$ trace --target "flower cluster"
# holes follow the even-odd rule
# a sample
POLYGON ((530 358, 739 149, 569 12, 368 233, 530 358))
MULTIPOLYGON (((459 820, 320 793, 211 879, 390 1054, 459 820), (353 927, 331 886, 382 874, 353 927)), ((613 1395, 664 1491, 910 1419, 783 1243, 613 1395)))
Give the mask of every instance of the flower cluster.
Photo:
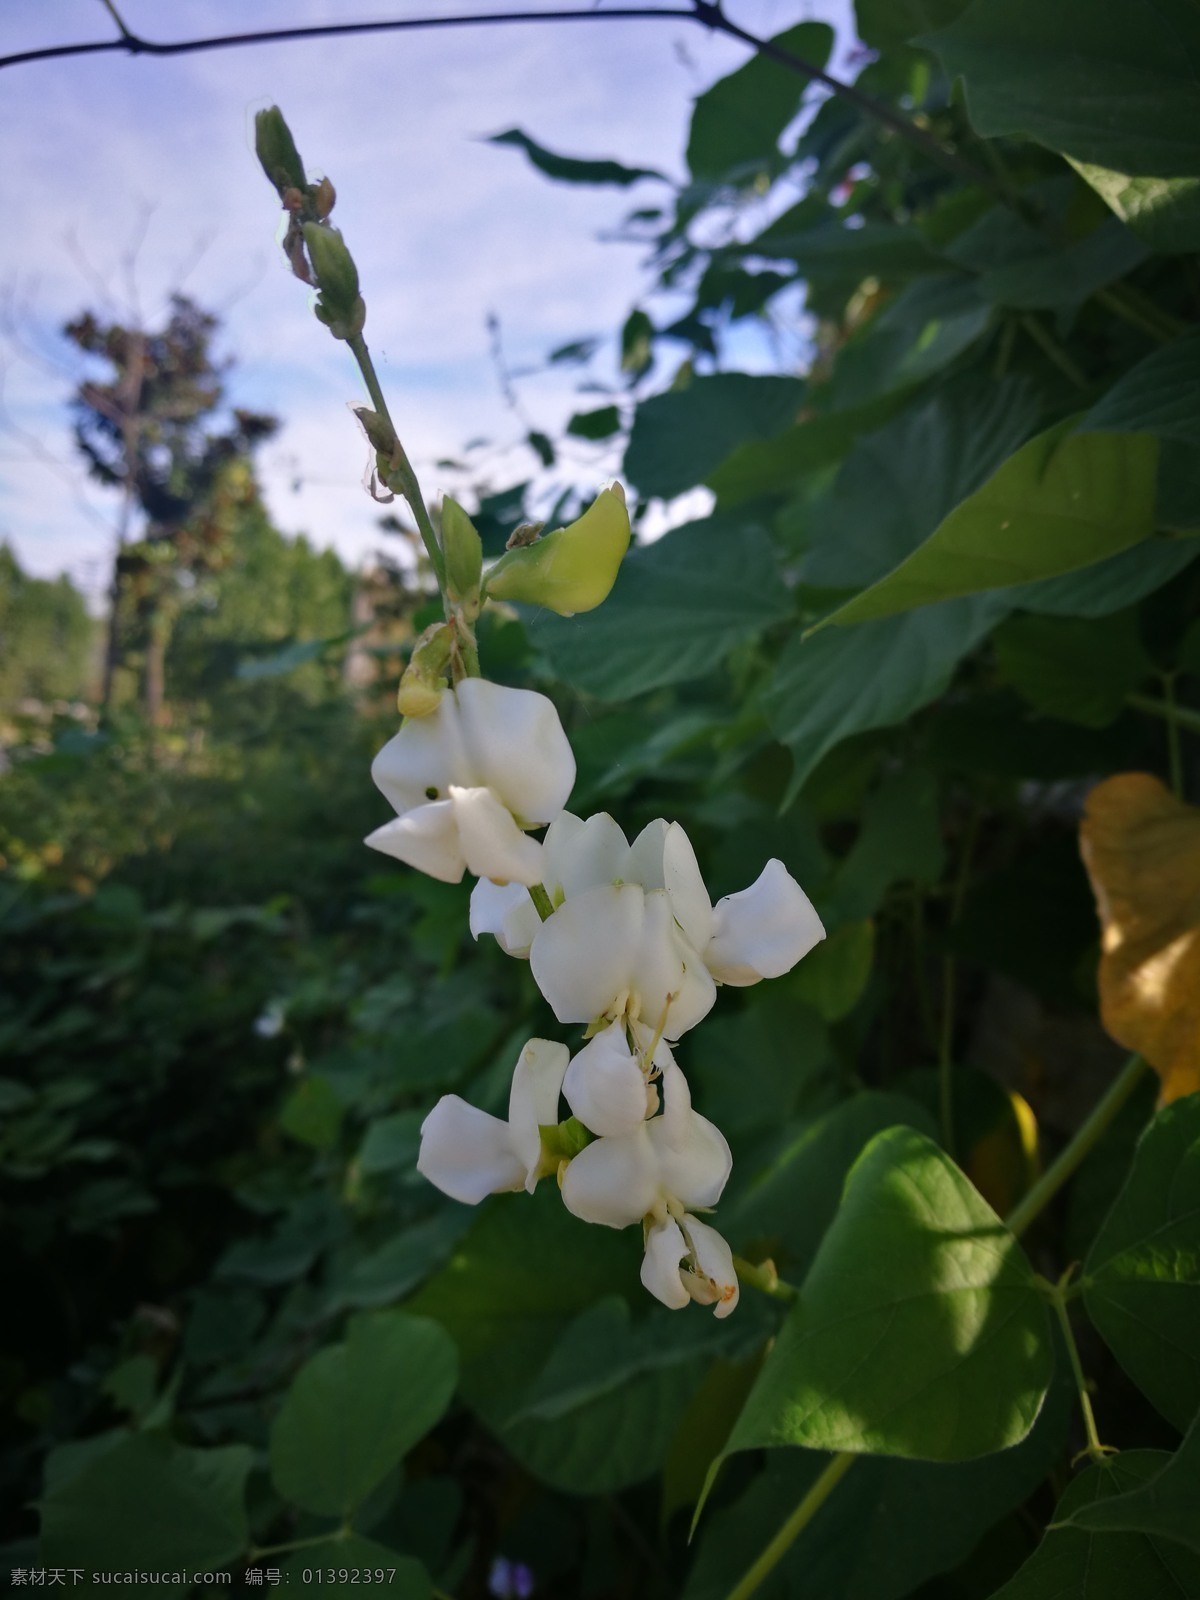
POLYGON ((631 842, 607 813, 582 819, 564 809, 576 776, 573 755, 553 704, 538 693, 466 677, 438 693, 428 714, 409 717, 375 759, 371 775, 399 814, 370 835, 366 843, 444 881, 459 882, 467 870, 478 879, 470 900, 471 934, 494 937, 508 955, 529 961, 535 981, 561 1024, 586 1024, 585 1040, 573 1056, 564 1044, 534 1037, 522 1047, 513 1074, 506 1121, 451 1095, 444 1096, 424 1120, 417 1168, 447 1195, 473 1205, 492 1192, 533 1188, 541 1177, 555 1174, 565 1206, 579 1219, 619 1229, 641 1222, 645 1244, 641 1281, 663 1304, 678 1309, 693 1299, 725 1317, 738 1302, 738 1282, 729 1245, 702 1216, 716 1206, 730 1174, 731 1152, 719 1128, 693 1109, 689 1087, 671 1048, 710 1012, 720 985, 746 986, 788 972, 825 934, 813 905, 779 860, 770 860, 752 886, 712 904, 688 836, 677 822, 654 820, 631 842))

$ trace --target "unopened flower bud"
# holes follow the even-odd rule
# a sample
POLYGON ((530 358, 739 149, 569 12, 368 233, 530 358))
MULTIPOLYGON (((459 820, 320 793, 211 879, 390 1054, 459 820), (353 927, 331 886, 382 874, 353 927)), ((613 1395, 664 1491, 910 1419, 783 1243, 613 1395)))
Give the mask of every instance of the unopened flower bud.
POLYGON ((304 241, 318 289, 316 315, 337 338, 348 339, 360 332, 365 322, 365 306, 360 296, 357 269, 340 232, 324 224, 307 222, 303 226, 304 241))
POLYGON ((289 189, 304 191, 307 185, 303 164, 283 115, 277 107, 272 106, 257 113, 255 119, 255 135, 256 153, 266 176, 279 193, 281 200, 289 189))
POLYGON ((488 597, 540 605, 565 616, 593 609, 609 595, 630 539, 630 522, 620 484, 601 491, 587 511, 576 522, 528 545, 513 548, 500 558, 487 577, 486 590, 488 597))
POLYGON ((423 632, 414 648, 409 664, 402 677, 397 696, 397 706, 402 716, 412 718, 426 717, 436 710, 447 687, 445 677, 453 642, 453 631, 447 623, 434 623, 423 632))
POLYGON ((441 536, 446 568, 447 588, 451 602, 477 613, 482 569, 482 544, 480 536, 468 515, 454 499, 448 495, 443 498, 441 517, 441 536))

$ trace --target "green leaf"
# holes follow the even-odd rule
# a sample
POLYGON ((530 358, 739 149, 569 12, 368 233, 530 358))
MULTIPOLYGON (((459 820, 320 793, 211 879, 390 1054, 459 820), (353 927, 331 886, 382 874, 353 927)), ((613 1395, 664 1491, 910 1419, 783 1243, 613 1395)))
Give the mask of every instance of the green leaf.
POLYGON ((473 1220, 467 1207, 447 1206, 428 1220, 407 1225, 390 1241, 356 1261, 332 1291, 331 1307, 375 1307, 393 1304, 413 1291, 441 1265, 473 1220))
POLYGON ((1147 538, 1154 529, 1154 488, 1158 446, 1153 437, 1146 433, 1106 435, 1072 431, 1077 419, 1069 419, 1031 440, 1004 463, 981 488, 958 505, 915 551, 893 571, 827 617, 817 626, 840 625, 886 617, 937 601, 1049 577, 1098 562, 1147 538))
MULTIPOLYGON (((1153 1535, 1138 1533, 1093 1533, 1071 1526, 1052 1526, 1033 1555, 992 1600, 1136 1600, 1180 1600, 1200 1592, 1200 1563, 1182 1546, 1153 1535)), ((1070 1483, 1057 1508, 1055 1523, 1070 1522, 1076 1512, 1111 1497, 1129 1494, 1156 1477, 1169 1458, 1163 1451, 1132 1450, 1088 1468, 1070 1483)))
POLYGON ((795 418, 804 400, 804 384, 791 378, 733 373, 721 373, 694 378, 686 387, 650 397, 638 406, 624 460, 623 474, 645 495, 670 498, 698 484, 740 444, 775 434, 795 418))
POLYGON ((869 980, 874 958, 875 937, 873 924, 868 918, 846 923, 818 944, 796 971, 791 981, 791 991, 827 1022, 835 1022, 848 1015, 861 997, 869 980))
POLYGON ((1034 255, 983 271, 976 283, 977 293, 986 300, 1007 307, 1026 309, 1072 308, 1078 306, 1096 290, 1126 275, 1147 258, 1150 247, 1115 218, 1109 218, 1085 237, 1053 249, 1048 243, 1034 255))
POLYGON ((843 858, 829 891, 820 898, 820 909, 827 926, 832 921, 869 916, 877 910, 889 886, 899 882, 935 883, 943 870, 945 855, 941 833, 937 779, 928 769, 912 766, 886 778, 864 807, 859 835, 849 853, 843 858))
POLYGON ((1097 728, 1108 726, 1122 712, 1129 694, 1156 669, 1141 643, 1137 611, 1130 609, 1096 620, 1029 615, 1010 618, 995 632, 994 641, 1000 674, 1034 709, 1067 722, 1097 728))
POLYGON ((645 1294, 636 1280, 642 1254, 633 1234, 585 1225, 568 1213, 553 1185, 543 1185, 533 1199, 506 1196, 488 1203, 445 1267, 409 1302, 413 1311, 437 1320, 457 1343, 462 1365, 461 1391, 467 1402, 493 1423, 501 1426, 525 1392, 531 1372, 538 1372, 569 1321, 595 1301, 598 1284, 608 1293, 645 1294))
POLYGON ((843 459, 861 433, 870 432, 889 420, 904 397, 888 395, 865 406, 827 414, 816 414, 765 440, 753 440, 737 446, 704 480, 715 492, 722 509, 756 497, 785 491, 806 475, 843 459))
POLYGON ((886 49, 903 43, 924 31, 941 27, 953 20, 966 8, 971 0, 856 0, 855 9, 858 37, 873 48, 886 49))
MULTIPOLYGON (((553 1420, 525 1419, 503 1428, 500 1435, 506 1448, 529 1473, 558 1491, 579 1495, 608 1495, 652 1477, 662 1469, 672 1440, 707 1364, 707 1358, 701 1354, 689 1361, 635 1374, 620 1386, 584 1402, 553 1420)), ((626 1241, 634 1251, 640 1247, 632 1241, 626 1241)))
POLYGON ((318 1074, 309 1073, 305 1075, 284 1103, 279 1115, 280 1126, 295 1139, 315 1149, 329 1149, 337 1142, 343 1114, 343 1106, 329 1080, 318 1074))
POLYGON ((1080 571, 1009 589, 1004 596, 1013 608, 1054 616, 1103 617, 1132 605, 1171 580, 1200 555, 1200 549, 1186 541, 1156 537, 1080 571))
POLYGON ((443 1415, 454 1392, 458 1368, 453 1344, 440 1327, 425 1318, 393 1312, 362 1314, 351 1321, 346 1342, 324 1349, 306 1363, 294 1380, 270 1433, 271 1474, 280 1496, 315 1514, 346 1518, 443 1415))
POLYGON ((522 131, 514 128, 488 138, 487 142, 515 147, 523 151, 538 170, 554 180, 589 185, 613 185, 626 188, 644 177, 667 181, 662 173, 654 169, 627 166, 609 159, 583 159, 559 155, 538 144, 522 131))
MULTIPOLYGON (((688 166, 694 177, 714 179, 751 164, 768 164, 778 155, 777 141, 798 110, 807 85, 804 79, 783 65, 756 53, 743 65, 708 89, 695 100, 686 154, 688 166)), ((769 42, 817 67, 825 67, 834 42, 834 31, 825 24, 807 21, 776 36, 769 42)))
POLYGON ((919 1104, 903 1095, 871 1090, 857 1095, 802 1128, 746 1190, 722 1223, 732 1238, 755 1245, 755 1256, 770 1254, 783 1277, 794 1282, 808 1271, 823 1237, 835 1218, 846 1176, 869 1141, 885 1129, 903 1125, 931 1135, 935 1132, 933 1121, 919 1104))
POLYGON ((857 406, 897 389, 916 385, 949 365, 981 336, 992 322, 993 308, 982 298, 974 281, 959 274, 939 274, 914 281, 839 350, 829 384, 837 407, 857 406))
POLYGON ((785 213, 749 243, 735 247, 741 255, 794 260, 800 277, 817 288, 844 287, 849 291, 868 276, 890 284, 944 269, 945 264, 930 249, 916 225, 868 222, 856 227, 848 227, 831 212, 813 227, 808 211, 785 213))
POLYGON ((829 492, 811 505, 807 521, 812 525, 801 574, 806 582, 823 587, 857 586, 874 583, 919 547, 959 503, 978 490, 1037 427, 1040 414, 1036 395, 1027 381, 1013 376, 996 382, 970 374, 941 386, 935 393, 909 406, 881 428, 858 441, 829 492))
POLYGON ((794 634, 785 647, 763 705, 774 733, 793 753, 793 774, 787 798, 792 799, 824 755, 844 739, 858 733, 903 722, 945 690, 960 659, 988 632, 998 614, 988 601, 963 600, 849 629, 828 630, 806 639, 794 634))
POLYGON ((396 1600, 428 1600, 433 1592, 429 1575, 419 1561, 386 1548, 353 1532, 345 1538, 334 1538, 296 1553, 288 1559, 282 1570, 285 1585, 295 1580, 298 1587, 319 1587, 319 1593, 355 1600, 378 1585, 396 1600))
POLYGON ((530 638, 546 657, 556 678, 607 700, 624 699, 662 685, 707 675, 715 670, 734 645, 791 614, 791 600, 778 571, 769 537, 759 525, 731 513, 678 527, 650 545, 634 548, 623 561, 612 591, 602 607, 587 616, 561 619, 542 612, 529 620, 530 638))
POLYGON ((420 1130, 424 1115, 423 1111, 413 1110, 395 1113, 375 1120, 369 1125, 357 1158, 357 1165, 361 1173, 370 1175, 400 1170, 414 1170, 420 1142, 420 1130))
MULTIPOLYGON (((781 1561, 767 1594, 778 1600, 900 1600, 933 1576, 960 1566, 989 1527, 1036 1490, 1064 1446, 1073 1395, 1069 1384, 1055 1383, 1029 1436, 1016 1447, 969 1462, 946 1465, 881 1458, 859 1460, 818 1516, 805 1529, 781 1561)), ((773 1451, 762 1472, 733 1506, 711 1517, 701 1539, 698 1555, 684 1592, 684 1600, 723 1600, 798 1504, 829 1458, 809 1451, 773 1451)))
POLYGON ((214 1569, 237 1560, 251 1543, 244 1502, 246 1481, 255 1453, 243 1444, 210 1449, 184 1449, 160 1434, 139 1433, 84 1459, 77 1469, 65 1475, 47 1470, 47 1491, 42 1503, 42 1559, 49 1565, 112 1570, 178 1570, 184 1567, 214 1569))
POLYGON ((1133 177, 1092 164, 1076 161, 1075 168, 1125 224, 1154 250, 1163 254, 1190 253, 1200 249, 1200 178, 1133 177))
POLYGON ((596 441, 608 438, 620 431, 621 422, 620 413, 616 405, 611 405, 588 412, 574 414, 567 425, 566 431, 570 436, 596 441))
POLYGON ((1200 334, 1194 333, 1159 348, 1121 376, 1079 423, 1079 432, 1145 432, 1190 445, 1200 445, 1200 409, 1195 400, 1200 377, 1200 334))
POLYGON ((730 1438, 726 1452, 782 1445, 943 1461, 963 1461, 1014 1445, 1027 1435, 1039 1412, 1053 1369, 1050 1324, 1032 1269, 1015 1239, 952 1162, 931 1140, 907 1128, 892 1128, 874 1137, 850 1171, 840 1207, 730 1438))
POLYGON ((1176 1453, 1167 1459, 1161 1471, 1137 1489, 1080 1506, 1065 1521, 1066 1526, 1098 1532, 1132 1532, 1164 1537, 1183 1545, 1200 1555, 1200 1419, 1199 1414, 1176 1453))
POLYGON ((699 1356, 710 1359, 746 1339, 732 1324, 711 1318, 686 1320, 654 1312, 635 1328, 628 1303, 618 1295, 607 1295, 593 1303, 569 1324, 510 1421, 553 1420, 569 1415, 586 1403, 619 1388, 640 1374, 688 1362, 699 1356))
POLYGON ((1200 175, 1200 120, 1196 114, 1196 88, 1200 75, 1200 18, 1190 0, 1128 0, 1124 3, 1064 0, 1046 6, 1039 0, 977 0, 949 26, 917 42, 938 52, 948 75, 965 77, 969 118, 978 133, 991 137, 1020 133, 1071 157, 1126 173, 1163 177, 1200 175))
POLYGON ((1200 1094, 1191 1094, 1164 1108, 1141 1138, 1129 1176, 1087 1258, 1084 1271, 1084 1299, 1088 1315, 1130 1377, 1169 1421, 1182 1432, 1200 1408, 1200 1342, 1196 1338, 1200 1311, 1200 1094))

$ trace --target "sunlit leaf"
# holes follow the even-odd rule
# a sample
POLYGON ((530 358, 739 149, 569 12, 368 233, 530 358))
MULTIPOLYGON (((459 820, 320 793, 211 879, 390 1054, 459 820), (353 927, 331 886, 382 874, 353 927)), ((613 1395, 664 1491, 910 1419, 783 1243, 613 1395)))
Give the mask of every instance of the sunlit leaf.
POLYGON ((964 1461, 1015 1444, 1027 1435, 1040 1409, 1054 1367, 1047 1311, 1022 1248, 950 1159, 931 1140, 907 1128, 892 1128, 873 1138, 850 1172, 839 1209, 730 1438, 726 1454, 767 1445, 891 1455, 934 1461, 964 1461))
POLYGON ((1103 932, 1099 975, 1101 1015, 1106 1030, 1120 1043, 1144 1056, 1162 1078, 1164 1102, 1200 1089, 1200 811, 1179 801, 1158 778, 1142 773, 1124 773, 1104 781, 1090 792, 1080 832, 1080 847, 1096 900, 1103 932))

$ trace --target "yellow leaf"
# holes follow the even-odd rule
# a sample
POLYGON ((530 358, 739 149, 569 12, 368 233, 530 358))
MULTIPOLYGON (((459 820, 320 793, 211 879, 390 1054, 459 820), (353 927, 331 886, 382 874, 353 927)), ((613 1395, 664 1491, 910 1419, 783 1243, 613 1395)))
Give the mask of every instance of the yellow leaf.
POLYGON ((1153 775, 1121 774, 1098 785, 1089 795, 1080 832, 1081 852, 1092 886, 1103 931, 1099 981, 1102 1023, 1113 1039, 1144 1056, 1162 1079, 1164 1103, 1200 1089, 1200 811, 1181 802, 1153 775))

